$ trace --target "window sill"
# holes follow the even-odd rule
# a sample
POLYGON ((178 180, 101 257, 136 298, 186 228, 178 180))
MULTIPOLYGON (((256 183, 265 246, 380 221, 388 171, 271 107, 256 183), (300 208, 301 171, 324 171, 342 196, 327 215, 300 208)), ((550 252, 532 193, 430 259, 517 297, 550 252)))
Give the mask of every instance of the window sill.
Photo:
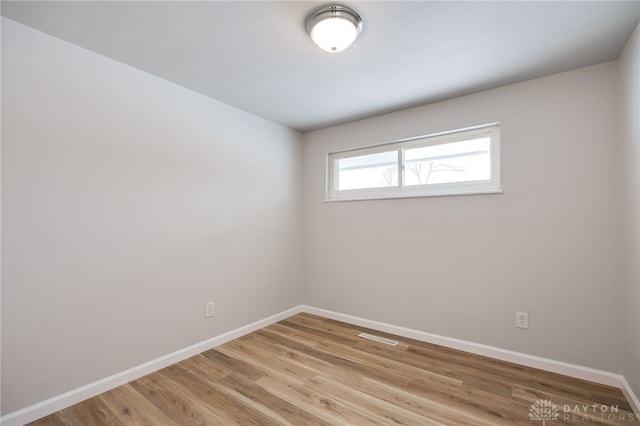
POLYGON ((381 194, 344 196, 333 198, 325 198, 324 202, 358 201, 379 200, 410 198, 448 197, 451 196, 480 195, 484 195, 501 194, 505 192, 501 189, 483 189, 481 190, 475 190, 448 192, 441 192, 426 194, 428 193, 421 193, 409 194, 405 193, 401 194, 381 194))

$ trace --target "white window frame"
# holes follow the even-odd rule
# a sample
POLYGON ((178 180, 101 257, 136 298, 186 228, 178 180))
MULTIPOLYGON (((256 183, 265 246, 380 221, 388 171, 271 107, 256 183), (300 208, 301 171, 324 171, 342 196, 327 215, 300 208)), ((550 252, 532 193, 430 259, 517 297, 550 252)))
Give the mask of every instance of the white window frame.
POLYGON ((500 123, 492 123, 484 125, 404 139, 377 145, 328 153, 327 158, 326 201, 339 201, 422 197, 502 193, 500 177, 500 123), (490 138, 490 162, 491 178, 487 180, 404 186, 404 151, 413 147, 436 145, 462 141, 487 134, 490 138), (389 152, 394 150, 398 152, 398 185, 386 187, 345 190, 337 190, 338 177, 337 160, 381 152, 389 152))

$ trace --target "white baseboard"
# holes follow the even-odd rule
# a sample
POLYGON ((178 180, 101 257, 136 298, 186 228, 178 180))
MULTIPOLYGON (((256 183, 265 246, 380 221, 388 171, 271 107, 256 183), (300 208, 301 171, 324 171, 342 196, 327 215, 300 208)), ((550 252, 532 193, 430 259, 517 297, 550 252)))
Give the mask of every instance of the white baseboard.
POLYGON ((298 306, 220 335, 185 348, 147 362, 116 374, 78 388, 25 408, 8 414, 0 418, 0 425, 7 426, 23 425, 90 398, 141 377, 220 345, 294 315, 302 311, 302 306, 298 306))
POLYGON ((635 414, 638 419, 640 419, 640 401, 625 378, 621 375, 621 389, 626 398, 631 405, 635 414))
POLYGON ((372 329, 442 346, 534 368, 556 373, 601 384, 620 388, 631 405, 636 415, 640 418, 640 402, 627 382, 622 375, 536 356, 448 337, 438 335, 349 315, 305 305, 302 305, 302 311, 308 313, 372 329))
POLYGON ((640 418, 640 402, 624 377, 618 374, 517 352, 415 330, 305 305, 300 305, 263 319, 153 360, 25 408, 8 414, 0 419, 0 425, 9 426, 23 425, 141 377, 279 321, 301 312, 305 312, 372 329, 468 352, 564 375, 620 388, 632 407, 637 417, 640 418))

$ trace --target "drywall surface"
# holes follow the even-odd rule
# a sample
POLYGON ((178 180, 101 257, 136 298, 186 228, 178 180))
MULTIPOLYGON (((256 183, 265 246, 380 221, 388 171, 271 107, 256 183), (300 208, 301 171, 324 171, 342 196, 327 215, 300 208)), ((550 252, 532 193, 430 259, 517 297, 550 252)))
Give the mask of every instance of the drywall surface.
POLYGON ((301 206, 300 135, 293 131, 8 20, 2 18, 2 413, 6 414, 300 304, 300 228, 301 206), (215 317, 205 320, 205 302, 215 301, 215 317))
POLYGON ((638 396, 640 394, 640 234, 640 25, 630 39, 620 59, 621 138, 622 142, 622 205, 623 283, 624 293, 623 310, 624 314, 623 331, 623 374, 638 396))
POLYGON ((617 62, 612 62, 305 134, 303 150, 305 235, 305 304, 378 321, 613 372, 621 372, 621 313, 619 149, 617 78, 617 62), (502 172, 504 194, 339 202, 324 202, 326 157, 329 152, 494 122, 501 122, 502 172), (515 328, 515 311, 529 312, 529 330, 515 328))

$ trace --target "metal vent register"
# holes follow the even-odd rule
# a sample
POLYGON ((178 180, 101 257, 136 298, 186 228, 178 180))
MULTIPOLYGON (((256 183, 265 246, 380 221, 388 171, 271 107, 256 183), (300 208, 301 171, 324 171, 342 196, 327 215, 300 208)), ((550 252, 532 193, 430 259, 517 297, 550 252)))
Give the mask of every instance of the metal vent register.
POLYGON ((398 342, 393 340, 373 335, 365 333, 361 333, 357 336, 385 344, 394 346, 398 344, 398 342))

